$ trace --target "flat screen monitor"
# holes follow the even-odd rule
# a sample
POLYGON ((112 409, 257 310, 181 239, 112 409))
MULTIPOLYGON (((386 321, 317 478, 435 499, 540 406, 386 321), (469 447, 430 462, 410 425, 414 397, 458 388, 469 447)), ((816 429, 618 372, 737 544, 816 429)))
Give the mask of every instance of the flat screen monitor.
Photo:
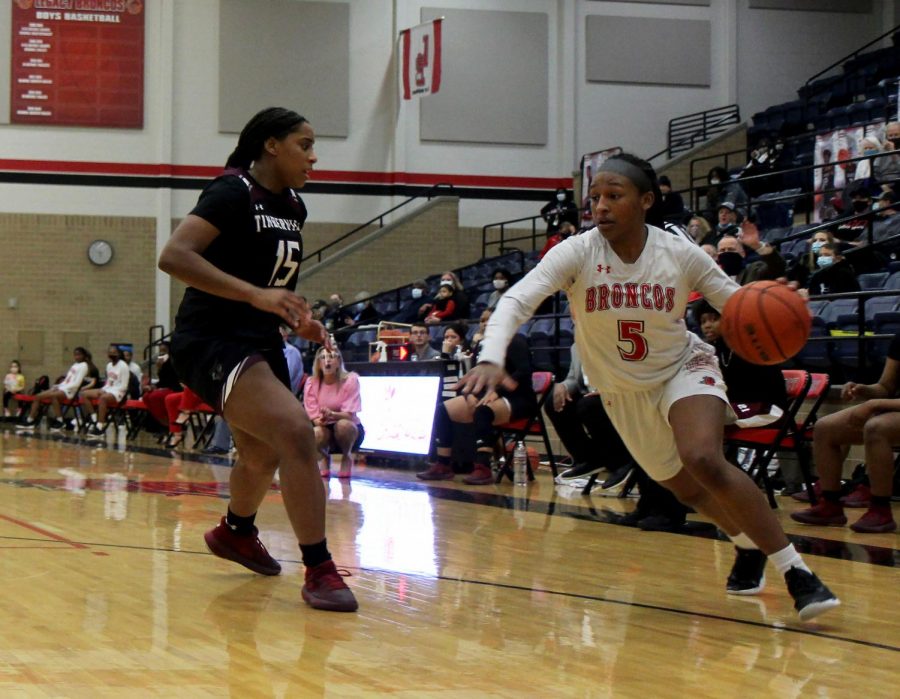
POLYGON ((408 375, 379 376, 374 375, 359 375, 362 409, 358 415, 365 429, 365 437, 360 449, 365 451, 386 452, 419 455, 428 455, 431 444, 435 407, 442 387, 442 376, 408 375))

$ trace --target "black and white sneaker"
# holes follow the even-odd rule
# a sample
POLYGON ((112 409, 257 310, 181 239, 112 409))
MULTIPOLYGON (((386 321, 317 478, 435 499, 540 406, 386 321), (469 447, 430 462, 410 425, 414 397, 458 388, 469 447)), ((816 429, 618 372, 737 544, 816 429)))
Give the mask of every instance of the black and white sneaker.
POLYGON ((633 463, 629 463, 615 470, 599 487, 603 490, 611 490, 623 485, 630 475, 633 469, 633 463))
POLYGON ((784 575, 789 592, 795 601, 794 605, 802 621, 808 621, 825 612, 840 605, 839 599, 820 581, 816 575, 796 567, 792 567, 784 575))
POLYGON ((105 429, 101 427, 98 423, 93 423, 90 427, 87 432, 87 437, 95 439, 99 438, 103 438, 105 435, 105 429))
POLYGON ((78 424, 76 419, 72 418, 65 423, 64 428, 67 431, 76 431, 78 428, 78 424))
POLYGON ((560 473, 556 478, 556 483, 564 483, 571 480, 586 478, 604 469, 601 466, 586 462, 580 462, 560 473))
POLYGON ((23 421, 15 426, 16 431, 32 431, 37 427, 37 422, 29 417, 26 417, 23 421))
POLYGON ((63 430, 65 426, 64 420, 57 418, 50 421, 50 430, 54 432, 58 432, 63 430))
POLYGON ((727 580, 726 590, 728 594, 739 595, 756 595, 765 588, 765 578, 764 571, 767 561, 767 556, 758 549, 743 549, 735 546, 736 556, 732 569, 727 580))

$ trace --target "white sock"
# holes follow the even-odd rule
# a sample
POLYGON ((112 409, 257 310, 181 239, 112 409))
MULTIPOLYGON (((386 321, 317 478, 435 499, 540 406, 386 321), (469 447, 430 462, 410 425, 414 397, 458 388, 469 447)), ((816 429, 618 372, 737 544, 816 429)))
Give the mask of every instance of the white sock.
POLYGON ((799 568, 809 573, 811 572, 795 549, 790 543, 787 547, 768 556, 769 560, 774 564, 780 575, 784 575, 790 568, 799 568))
POLYGON ((97 421, 97 417, 95 413, 90 414, 90 418, 91 422, 96 423, 97 421))
POLYGON ((741 532, 733 536, 729 535, 729 538, 736 547, 747 550, 756 550, 759 548, 745 533, 741 532))

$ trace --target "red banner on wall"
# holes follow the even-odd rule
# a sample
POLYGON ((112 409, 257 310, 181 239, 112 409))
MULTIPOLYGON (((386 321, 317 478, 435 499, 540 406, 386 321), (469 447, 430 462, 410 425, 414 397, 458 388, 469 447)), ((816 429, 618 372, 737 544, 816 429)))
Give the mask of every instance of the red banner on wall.
POLYGON ((402 31, 400 35, 401 49, 401 82, 403 99, 408 100, 414 96, 438 93, 440 87, 442 67, 441 51, 442 35, 442 17, 402 31))
POLYGON ((12 17, 11 123, 103 127, 139 128, 143 126, 144 51, 144 0, 14 0, 12 17))

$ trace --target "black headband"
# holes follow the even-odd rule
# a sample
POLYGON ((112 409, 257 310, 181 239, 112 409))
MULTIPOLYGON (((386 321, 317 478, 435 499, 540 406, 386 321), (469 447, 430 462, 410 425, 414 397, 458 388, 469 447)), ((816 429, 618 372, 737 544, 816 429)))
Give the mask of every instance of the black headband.
POLYGON ((653 190, 650 178, 641 168, 627 161, 620 158, 612 158, 607 160, 598 168, 597 173, 604 172, 609 172, 621 175, 629 179, 642 192, 649 192, 653 190))

